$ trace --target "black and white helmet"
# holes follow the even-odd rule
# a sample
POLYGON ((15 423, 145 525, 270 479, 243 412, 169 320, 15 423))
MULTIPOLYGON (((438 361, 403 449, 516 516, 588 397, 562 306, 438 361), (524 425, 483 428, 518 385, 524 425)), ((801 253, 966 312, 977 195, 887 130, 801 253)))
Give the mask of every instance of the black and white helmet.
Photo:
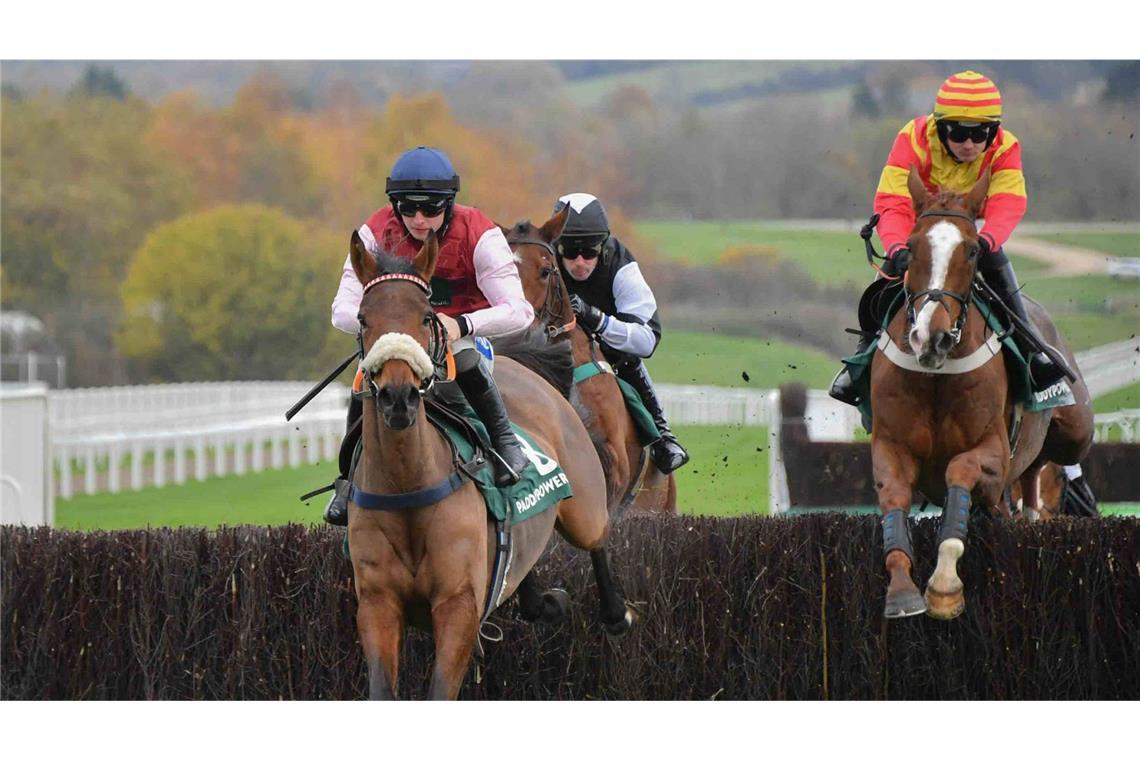
POLYGON ((554 214, 560 213, 564 208, 569 207, 570 211, 561 235, 555 243, 566 247, 583 248, 600 248, 610 237, 609 221, 604 206, 596 196, 586 193, 572 193, 560 197, 554 207, 554 214))

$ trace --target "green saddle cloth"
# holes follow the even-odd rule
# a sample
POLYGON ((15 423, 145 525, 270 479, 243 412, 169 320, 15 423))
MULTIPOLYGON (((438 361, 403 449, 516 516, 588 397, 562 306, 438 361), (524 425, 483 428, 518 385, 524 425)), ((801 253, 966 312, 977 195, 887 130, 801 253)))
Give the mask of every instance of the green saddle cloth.
MULTIPOLYGON (((1011 337, 1007 333, 1001 340, 1010 380, 1010 391, 1016 403, 1023 405, 1024 411, 1031 412, 1075 404, 1075 400, 1066 379, 1046 388, 1035 388, 1032 382, 1027 360, 1011 337)), ((877 340, 864 352, 843 359, 860 399, 859 408, 865 430, 871 431, 872 413, 870 403, 870 367, 877 351, 877 340)), ((1007 327, 996 312, 979 299, 974 302, 990 329, 999 334, 1005 333, 1007 327)), ((880 329, 885 331, 890 321, 905 302, 901 290, 887 310, 880 329)))
MULTIPOLYGON (((508 520, 508 506, 510 524, 517 524, 540 514, 564 499, 571 497, 573 493, 568 477, 557 462, 545 454, 530 436, 518 426, 512 423, 512 427, 529 461, 519 482, 504 490, 495 486, 493 465, 489 465, 479 470, 474 481, 482 494, 489 510, 496 520, 508 520)), ((445 431, 463 462, 470 461, 474 456, 474 447, 455 422, 443 415, 432 414, 429 410, 429 417, 445 431)), ((470 407, 464 407, 463 415, 476 431, 485 450, 491 448, 485 426, 470 407)))
MULTIPOLYGON (((640 443, 643 447, 651 444, 658 440, 661 436, 652 416, 645 406, 638 392, 629 383, 614 375, 624 397, 627 409, 634 423, 640 443)), ((602 373, 603 369, 595 362, 588 362, 575 368, 573 372, 573 383, 576 384, 602 373)))

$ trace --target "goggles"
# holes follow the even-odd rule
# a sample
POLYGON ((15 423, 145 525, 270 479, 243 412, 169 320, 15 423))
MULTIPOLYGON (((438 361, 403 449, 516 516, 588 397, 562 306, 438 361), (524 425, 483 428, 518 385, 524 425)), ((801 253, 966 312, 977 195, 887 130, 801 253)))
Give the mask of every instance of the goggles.
POLYGON ((569 242, 561 240, 555 242, 554 247, 557 254, 563 258, 569 260, 574 260, 580 257, 586 260, 592 260, 598 258, 601 254, 604 248, 606 240, 604 239, 593 244, 589 244, 581 241, 576 241, 571 238, 569 242))
POLYGON ((972 125, 968 126, 960 123, 952 122, 947 122, 946 133, 947 140, 955 142, 962 143, 968 140, 974 143, 984 143, 989 139, 991 132, 997 125, 992 124, 972 125))
POLYGON ((433 218, 443 213, 446 209, 449 199, 445 198, 430 197, 410 198, 394 198, 397 212, 403 217, 414 217, 418 211, 426 218, 433 218))

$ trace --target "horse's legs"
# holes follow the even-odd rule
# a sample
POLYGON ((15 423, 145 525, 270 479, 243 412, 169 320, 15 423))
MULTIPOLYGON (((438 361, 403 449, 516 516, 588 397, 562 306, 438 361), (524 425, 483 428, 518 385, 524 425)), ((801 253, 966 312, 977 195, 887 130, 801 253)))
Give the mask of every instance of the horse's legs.
POLYGON ((390 595, 358 588, 357 626, 368 669, 370 699, 395 699, 398 674, 399 655, 404 629, 404 611, 399 601, 390 595))
POLYGON ((479 620, 474 592, 468 587, 433 605, 431 612, 435 645, 435 660, 429 693, 429 699, 456 699, 470 662, 476 639, 479 620))
POLYGON ((927 608, 923 598, 912 578, 913 552, 910 536, 908 517, 913 495, 913 484, 917 470, 913 456, 887 441, 876 439, 873 444, 873 466, 882 519, 884 563, 889 576, 883 616, 890 618, 905 617, 920 614, 927 608))
POLYGON ((624 635, 632 626, 635 620, 634 614, 618 591, 611 574, 607 554, 603 546, 590 551, 600 602, 600 618, 607 631, 614 636, 624 635))
POLYGON ((1022 513, 1029 520, 1047 520, 1051 518, 1051 514, 1042 509, 1040 494, 1040 480, 1043 475, 1040 463, 1035 463, 1025 470, 1020 477, 1019 481, 1022 497, 1022 513))
POLYGON ((947 492, 938 539, 938 559, 936 567, 927 585, 925 597, 929 615, 939 619, 949 620, 961 614, 965 607, 964 586, 957 573, 957 563, 964 552, 972 492, 978 490, 981 503, 988 508, 995 507, 1000 500, 1005 475, 1003 459, 1008 459, 1008 449, 1002 445, 1002 441, 994 439, 953 458, 946 471, 947 492))
POLYGON ((564 589, 556 588, 543 591, 535 570, 532 569, 519 584, 517 591, 519 602, 520 615, 524 621, 531 622, 557 623, 564 619, 569 607, 569 597, 564 589))

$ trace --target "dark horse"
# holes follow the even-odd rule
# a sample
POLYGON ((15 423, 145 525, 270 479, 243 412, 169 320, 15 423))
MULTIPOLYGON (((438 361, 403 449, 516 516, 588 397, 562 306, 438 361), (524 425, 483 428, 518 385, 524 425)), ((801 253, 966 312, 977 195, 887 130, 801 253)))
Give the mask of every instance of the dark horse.
POLYGON ((601 601, 601 620, 612 634, 625 633, 634 617, 615 587, 604 546, 609 524, 602 468, 587 433, 570 404, 547 382, 525 367, 503 356, 496 359, 494 373, 512 420, 530 434, 542 450, 553 456, 570 480, 574 496, 512 528, 513 551, 502 592, 490 600, 487 590, 497 544, 488 510, 474 483, 458 477, 450 442, 427 419, 421 396, 430 384, 443 333, 427 296, 438 253, 438 241, 430 235, 414 261, 370 254, 354 232, 351 244, 351 264, 364 289, 360 312, 366 395, 363 411, 363 454, 355 475, 355 487, 382 500, 392 494, 417 504, 363 509, 354 493, 349 509, 348 538, 358 600, 357 625, 368 669, 371 698, 391 698, 395 696, 401 643, 407 622, 433 632, 436 653, 429 695, 434 698, 456 698, 469 665, 483 613, 514 592, 542 553, 555 527, 573 546, 590 552, 601 601))
MULTIPOLYGON (((1077 404, 1021 415, 1020 430, 1011 446, 1009 431, 1016 412, 1008 390, 1006 361, 973 301, 979 249, 975 220, 986 197, 990 179, 988 171, 966 196, 946 191, 930 196, 913 170, 908 185, 918 219, 907 244, 912 254, 905 282, 906 307, 893 317, 871 368, 871 399, 874 416, 872 450, 874 476, 882 515, 885 565, 890 577, 884 613, 887 618, 925 613, 948 620, 965 610, 964 586, 957 574, 957 562, 963 553, 971 504, 977 504, 995 514, 1010 516, 1002 492, 1017 477, 1027 489, 1045 463, 1076 464, 1084 457, 1092 443, 1093 417, 1089 394, 1082 378, 1070 384, 1077 404), (913 559, 907 517, 916 490, 934 503, 944 504, 936 568, 922 596, 911 577, 913 559)), ((1027 309, 1042 338, 1058 349, 1074 370, 1078 366, 1042 307, 1027 297, 1027 309)))
POLYGON ((552 246, 562 230, 569 212, 567 207, 537 228, 527 220, 503 231, 516 255, 525 295, 535 309, 536 321, 553 337, 565 336, 570 342, 575 368, 596 363, 603 371, 574 384, 571 400, 589 431, 603 463, 611 513, 618 518, 631 506, 638 512, 676 512, 676 482, 673 474, 664 474, 654 465, 640 441, 616 377, 599 353, 597 341, 577 324, 552 246))

